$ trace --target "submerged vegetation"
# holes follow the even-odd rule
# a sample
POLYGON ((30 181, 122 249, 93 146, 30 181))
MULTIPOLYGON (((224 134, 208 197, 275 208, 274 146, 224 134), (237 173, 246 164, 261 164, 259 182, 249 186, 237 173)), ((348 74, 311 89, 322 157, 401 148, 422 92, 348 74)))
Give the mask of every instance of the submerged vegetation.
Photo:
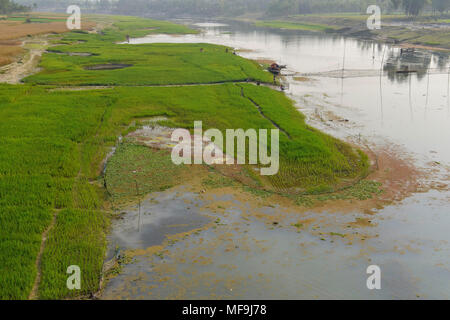
POLYGON ((332 192, 335 190, 329 190, 329 193, 314 195, 314 194, 298 196, 294 198, 296 203, 301 206, 308 207, 312 207, 318 202, 328 201, 333 200, 359 200, 363 201, 366 200, 371 199, 375 196, 383 193, 382 184, 378 182, 374 181, 366 180, 362 180, 357 183, 349 187, 344 189, 337 192, 332 192))
MULTIPOLYGON (((0 220, 2 229, 0 245, 0 299, 27 299, 39 274, 37 297, 46 299, 88 296, 98 290, 106 244, 108 213, 103 205, 108 192, 98 185, 102 162, 110 148, 116 144, 118 134, 127 134, 134 119, 159 116, 167 117, 160 124, 170 127, 192 129, 194 121, 201 120, 205 128, 273 129, 275 122, 286 134, 280 134, 280 173, 264 182, 277 190, 288 190, 314 193, 359 179, 368 171, 367 156, 340 141, 306 125, 304 118, 283 93, 250 84, 230 83, 250 78, 264 81, 272 77, 255 63, 226 52, 226 47, 209 45, 166 45, 162 44, 130 46, 116 43, 125 40, 126 35, 141 36, 150 33, 188 33, 194 30, 164 22, 134 18, 115 17, 110 27, 98 33, 71 32, 56 42, 67 44, 51 50, 63 52, 91 52, 93 56, 74 56, 51 53, 44 55, 42 63, 43 71, 26 79, 26 84, 18 86, 0 85, 0 220), (82 290, 72 292, 66 288, 67 266, 79 265, 82 273, 82 290), (85 70, 86 65, 107 64, 132 64, 133 67, 115 70, 85 70), (116 87, 93 90, 55 90, 59 86, 99 85, 116 85, 116 87), (150 84, 189 84, 231 82, 212 86, 144 87, 150 84), (36 263, 44 232, 48 232, 40 263, 36 263)), ((143 193, 169 187, 179 171, 163 152, 155 152, 138 145, 122 144, 111 164, 111 173, 120 166, 128 175, 106 175, 112 186, 124 182, 122 189, 109 190, 114 196, 134 187, 129 172, 144 170, 151 183, 141 183, 143 193)))
POLYGON ((105 182, 108 192, 114 200, 129 199, 138 196, 138 197, 153 192, 166 190, 175 184, 176 177, 181 174, 182 167, 176 166, 171 160, 170 153, 166 150, 155 150, 148 147, 130 142, 124 142, 119 146, 114 155, 108 163, 108 169, 105 174, 105 182))

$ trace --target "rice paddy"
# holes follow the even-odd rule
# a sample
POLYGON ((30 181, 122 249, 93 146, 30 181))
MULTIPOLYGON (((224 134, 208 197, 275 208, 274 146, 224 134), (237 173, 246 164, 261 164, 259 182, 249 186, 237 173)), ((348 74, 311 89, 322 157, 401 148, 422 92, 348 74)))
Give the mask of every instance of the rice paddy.
POLYGON ((12 45, 6 44, 7 45, 3 44, 0 43, 0 66, 6 65, 14 61, 15 57, 19 55, 23 52, 23 50, 20 46, 13 44, 12 45))

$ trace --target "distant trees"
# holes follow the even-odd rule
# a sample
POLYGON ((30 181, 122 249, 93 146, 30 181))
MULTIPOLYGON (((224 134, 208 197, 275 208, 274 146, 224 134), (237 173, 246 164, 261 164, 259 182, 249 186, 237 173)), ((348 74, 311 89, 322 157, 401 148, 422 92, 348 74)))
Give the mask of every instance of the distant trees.
MULTIPOLYGON (((274 16, 298 14, 321 13, 344 12, 360 12, 362 9, 361 3, 365 1, 357 0, 336 0, 332 1, 328 0, 272 0, 266 14, 274 16)), ((363 10, 367 9, 368 4, 363 10)))
POLYGON ((257 12, 265 12, 269 4, 272 0, 118 0, 115 4, 114 12, 118 13, 135 14, 144 14, 152 16, 162 15, 163 16, 181 16, 185 15, 194 16, 234 16, 257 12))
POLYGON ((134 15, 161 16, 180 16, 184 15, 197 16, 230 16, 256 12, 265 12, 269 4, 272 0, 16 0, 22 3, 31 5, 35 2, 40 10, 64 11, 67 6, 73 4, 78 5, 83 9, 93 12, 104 12, 134 15))
POLYGON ((383 6, 391 0, 16 0, 26 4, 31 5, 36 2, 40 10, 49 10, 63 11, 69 4, 76 4, 87 10, 136 15, 163 16, 181 16, 185 15, 194 16, 235 16, 258 12, 265 13, 270 16, 277 16, 297 14, 316 13, 347 12, 365 12, 368 6, 375 2, 383 6))
POLYGON ((444 11, 448 11, 450 8, 450 0, 432 0, 432 7, 434 11, 437 11, 441 13, 441 15, 444 11))
POLYGON ((433 11, 438 11, 441 13, 450 9, 450 0, 390 0, 394 8, 399 8, 400 4, 406 14, 410 15, 415 16, 419 15, 424 8, 431 3, 431 8, 432 6, 433 11))
POLYGON ((272 0, 267 11, 267 15, 276 16, 298 14, 321 13, 340 13, 353 12, 366 14, 366 11, 369 6, 375 4, 380 6, 385 11, 393 6, 396 10, 400 5, 402 0, 272 0))
POLYGON ((29 7, 17 4, 14 2, 10 0, 0 0, 0 14, 9 14, 15 12, 22 12, 30 10, 30 8, 29 7))
POLYGON ((395 9, 399 9, 400 6, 402 2, 402 0, 391 0, 392 7, 395 9))
POLYGON ((404 10, 407 15, 417 16, 423 9, 427 3, 429 1, 425 0, 402 0, 402 6, 404 10))
MULTIPOLYGON (((432 1, 435 2, 436 0, 391 0, 391 4, 395 9, 399 9, 401 7, 407 15, 415 16, 419 15, 422 10, 432 1)), ((447 2, 450 0, 437 0, 438 1, 442 1, 447 2)))
MULTIPOLYGON (((64 11, 70 4, 77 4, 84 10, 91 12, 116 13, 121 14, 161 17, 188 16, 237 16, 255 12, 264 13, 270 17, 315 13, 354 12, 365 14, 369 5, 375 4, 380 6, 383 12, 389 12, 393 10, 402 10, 408 15, 416 16, 426 8, 443 13, 450 9, 450 0, 13 0, 31 6, 36 3, 41 10, 64 11)), ((0 0, 0 3, 12 2, 8 0, 0 0)))
POLYGON ((272 0, 267 11, 268 15, 277 16, 297 14, 320 13, 345 12, 358 12, 365 13, 368 6, 374 4, 378 5, 382 8, 383 12, 401 9, 408 15, 412 16, 416 16, 426 9, 432 8, 435 11, 444 12, 450 9, 450 0, 272 0))

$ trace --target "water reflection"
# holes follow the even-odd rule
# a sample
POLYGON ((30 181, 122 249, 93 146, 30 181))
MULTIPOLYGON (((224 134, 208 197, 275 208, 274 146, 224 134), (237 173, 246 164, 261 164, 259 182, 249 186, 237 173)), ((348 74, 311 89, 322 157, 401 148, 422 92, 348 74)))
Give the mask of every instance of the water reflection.
POLYGON ((383 67, 383 70, 387 72, 388 78, 393 82, 406 83, 412 72, 416 75, 418 80, 422 80, 432 74, 439 74, 448 73, 449 69, 449 54, 442 52, 433 52, 422 50, 390 48, 386 62, 383 67))
POLYGON ((389 50, 388 57, 383 67, 383 68, 387 73, 388 77, 392 82, 396 81, 400 83, 407 82, 409 77, 412 73, 416 74, 419 80, 423 79, 428 73, 431 65, 433 54, 429 52, 415 50, 413 51, 408 51, 400 49, 389 50))

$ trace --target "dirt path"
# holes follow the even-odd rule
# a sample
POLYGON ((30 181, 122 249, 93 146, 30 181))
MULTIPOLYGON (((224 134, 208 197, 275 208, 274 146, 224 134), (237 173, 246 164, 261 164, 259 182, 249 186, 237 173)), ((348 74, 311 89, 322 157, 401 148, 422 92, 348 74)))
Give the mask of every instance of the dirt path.
POLYGON ((262 117, 263 117, 272 123, 275 127, 281 131, 291 140, 293 140, 292 139, 289 133, 278 125, 275 121, 270 118, 265 114, 264 113, 260 105, 256 103, 253 99, 245 95, 245 91, 243 87, 238 85, 237 85, 240 89, 241 87, 241 96, 248 99, 258 110, 258 111, 262 117))
POLYGON ((42 239, 40 249, 38 255, 36 259, 36 264, 37 272, 33 287, 31 291, 29 296, 29 300, 33 300, 38 298, 38 290, 41 279, 42 274, 41 269, 41 263, 46 241, 50 232, 53 228, 56 223, 57 216, 59 211, 55 211, 54 215, 53 216, 52 221, 48 227, 44 232, 42 236, 42 239))
POLYGON ((17 61, 5 66, 0 68, 0 83, 17 84, 21 83, 22 79, 38 71, 38 64, 42 55, 48 46, 49 44, 45 37, 39 37, 29 40, 23 40, 22 47, 27 51, 24 56, 17 61))

